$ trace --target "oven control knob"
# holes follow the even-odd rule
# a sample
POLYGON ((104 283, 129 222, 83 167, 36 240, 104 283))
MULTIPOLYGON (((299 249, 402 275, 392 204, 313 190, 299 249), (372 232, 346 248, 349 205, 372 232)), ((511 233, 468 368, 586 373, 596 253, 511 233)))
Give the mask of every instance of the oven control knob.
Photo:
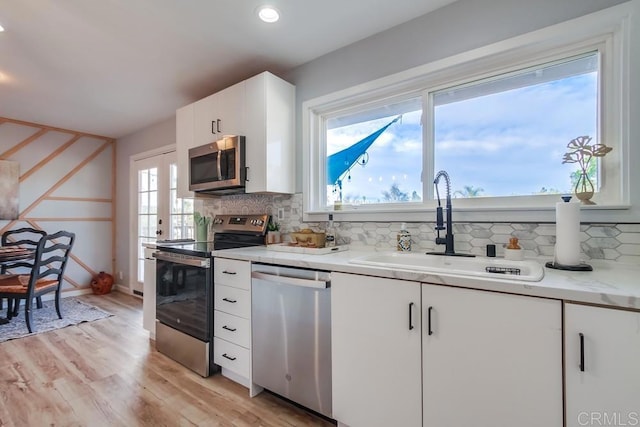
POLYGON ((255 221, 256 221, 255 225, 258 226, 262 226, 264 223, 264 221, 260 219, 256 219, 255 221))

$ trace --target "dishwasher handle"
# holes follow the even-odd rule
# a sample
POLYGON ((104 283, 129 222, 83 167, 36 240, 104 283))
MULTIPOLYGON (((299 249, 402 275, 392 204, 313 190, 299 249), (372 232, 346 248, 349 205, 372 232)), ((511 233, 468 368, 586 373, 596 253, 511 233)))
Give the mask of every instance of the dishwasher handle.
POLYGON ((252 278, 274 283, 313 288, 322 289, 328 288, 330 284, 330 281, 300 278, 273 274, 261 272, 254 271, 251 275, 252 278))

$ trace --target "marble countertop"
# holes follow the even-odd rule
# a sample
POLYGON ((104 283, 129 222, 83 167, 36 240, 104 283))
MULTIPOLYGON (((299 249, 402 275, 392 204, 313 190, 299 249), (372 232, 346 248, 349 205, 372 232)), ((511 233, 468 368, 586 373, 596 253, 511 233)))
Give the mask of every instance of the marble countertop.
POLYGON ((640 266, 604 261, 590 261, 594 271, 590 272, 575 272, 550 269, 545 267, 545 276, 540 282, 529 282, 499 278, 473 277, 440 273, 436 274, 395 268, 388 268, 351 264, 350 260, 370 254, 375 251, 351 250, 322 255, 279 252, 264 247, 257 247, 214 251, 212 256, 217 257, 264 263, 390 278, 427 283, 448 285, 469 288, 557 299, 640 310, 640 266))

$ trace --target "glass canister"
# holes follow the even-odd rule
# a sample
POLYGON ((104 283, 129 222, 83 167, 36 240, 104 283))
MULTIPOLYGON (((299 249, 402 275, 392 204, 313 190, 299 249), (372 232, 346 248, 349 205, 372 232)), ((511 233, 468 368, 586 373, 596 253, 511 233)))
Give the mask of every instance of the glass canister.
POLYGON ((397 235, 397 250, 402 252, 411 251, 412 247, 411 246, 412 244, 411 235, 406 228, 406 223, 402 223, 401 228, 397 235))

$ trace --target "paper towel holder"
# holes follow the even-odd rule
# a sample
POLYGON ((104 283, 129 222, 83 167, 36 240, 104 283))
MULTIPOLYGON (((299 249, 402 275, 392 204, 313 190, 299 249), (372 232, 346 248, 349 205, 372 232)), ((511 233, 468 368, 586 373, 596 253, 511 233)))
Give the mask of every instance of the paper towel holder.
POLYGON ((593 267, 589 264, 583 263, 576 265, 565 265, 553 262, 554 261, 549 261, 544 265, 548 268, 571 271, 593 271, 593 267))
MULTIPOLYGON (((570 271, 594 271, 591 265, 584 263, 577 264, 575 265, 571 265, 561 264, 554 261, 549 261, 544 265, 548 268, 570 271)), ((572 196, 566 195, 560 198, 566 203, 570 202, 572 196)))

